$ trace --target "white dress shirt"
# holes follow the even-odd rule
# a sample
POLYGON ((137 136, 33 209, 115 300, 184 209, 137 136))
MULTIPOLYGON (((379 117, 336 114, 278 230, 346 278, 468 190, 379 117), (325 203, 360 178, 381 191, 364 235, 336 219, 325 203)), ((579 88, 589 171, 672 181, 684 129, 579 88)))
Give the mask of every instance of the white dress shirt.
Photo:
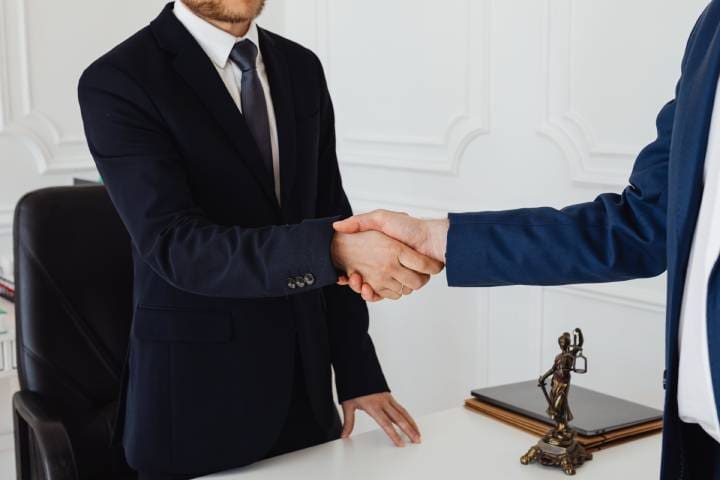
POLYGON ((242 113, 241 96, 241 89, 242 71, 236 64, 229 59, 231 51, 235 44, 246 39, 252 42, 258 47, 257 70, 265 95, 269 122, 275 194, 280 203, 280 179, 279 146, 276 117, 267 74, 260 49, 259 35, 256 23, 253 21, 245 37, 236 37, 218 28, 195 14, 180 0, 175 0, 173 12, 177 18, 195 39, 213 64, 238 108, 242 113))
POLYGON ((704 176, 705 187, 688 265, 686 282, 680 321, 680 355, 678 397, 679 416, 684 422, 698 424, 716 441, 720 442, 720 423, 716 406, 711 372, 707 331, 707 305, 709 276, 720 255, 720 83, 715 101, 706 156, 704 176))

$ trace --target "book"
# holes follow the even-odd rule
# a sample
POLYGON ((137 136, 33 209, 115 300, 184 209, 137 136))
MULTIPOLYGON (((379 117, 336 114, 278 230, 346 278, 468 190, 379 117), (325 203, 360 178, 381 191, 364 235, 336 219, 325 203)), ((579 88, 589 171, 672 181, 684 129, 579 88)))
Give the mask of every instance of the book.
POLYGON ((15 287, 14 282, 4 277, 0 277, 0 297, 5 299, 11 302, 14 302, 15 296, 15 287))
MULTIPOLYGON (((571 396, 571 408, 575 417, 571 425, 577 432, 577 441, 589 451, 592 452, 657 433, 662 430, 662 412, 645 406, 578 386, 573 386, 573 392, 571 396)), ((547 405, 541 393, 538 392, 537 380, 513 384, 474 390, 473 397, 465 401, 466 408, 540 437, 544 436, 553 424, 545 412, 547 405)))

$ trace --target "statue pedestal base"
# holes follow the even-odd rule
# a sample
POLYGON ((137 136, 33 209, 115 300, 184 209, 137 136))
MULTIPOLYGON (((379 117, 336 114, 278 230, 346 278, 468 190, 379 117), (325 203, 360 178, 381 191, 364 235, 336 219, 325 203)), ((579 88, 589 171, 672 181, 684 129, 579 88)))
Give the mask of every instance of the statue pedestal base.
POLYGON ((555 445, 548 443, 547 438, 541 440, 526 453, 521 459, 521 464, 526 465, 535 462, 545 466, 553 466, 561 468, 566 475, 575 475, 577 467, 592 459, 592 454, 587 452, 574 438, 566 443, 566 445, 555 445))

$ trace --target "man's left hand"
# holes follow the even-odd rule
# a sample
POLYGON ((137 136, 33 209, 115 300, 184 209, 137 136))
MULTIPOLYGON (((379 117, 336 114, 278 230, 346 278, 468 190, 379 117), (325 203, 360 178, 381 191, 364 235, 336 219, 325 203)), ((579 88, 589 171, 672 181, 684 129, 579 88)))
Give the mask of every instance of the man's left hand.
POLYGON ((348 438, 353 430, 356 410, 363 410, 378 423, 396 446, 402 447, 406 444, 396 429, 396 425, 409 438, 412 443, 421 443, 421 436, 416 423, 410 415, 393 397, 390 393, 378 393, 349 400, 342 402, 344 421, 341 437, 348 438))

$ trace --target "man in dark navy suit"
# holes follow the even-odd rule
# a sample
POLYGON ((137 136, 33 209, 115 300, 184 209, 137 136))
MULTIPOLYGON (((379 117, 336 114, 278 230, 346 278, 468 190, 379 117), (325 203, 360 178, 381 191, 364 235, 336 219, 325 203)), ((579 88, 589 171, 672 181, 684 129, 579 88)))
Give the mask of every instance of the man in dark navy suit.
POLYGON ((122 438, 128 462, 145 478, 185 478, 244 465, 262 458, 338 438, 342 427, 332 398, 331 365, 344 415, 343 437, 352 432, 355 409, 363 409, 377 421, 397 445, 404 445, 395 425, 414 443, 421 439, 413 419, 390 394, 367 330, 369 317, 363 300, 336 284, 339 273, 360 273, 383 298, 397 299, 422 287, 443 265, 380 233, 335 234, 332 222, 353 214, 342 187, 336 156, 333 109, 320 62, 309 50, 256 26, 254 20, 262 10, 264 0, 186 0, 168 4, 156 20, 92 64, 79 81, 79 99, 90 149, 115 205, 130 234, 133 246, 135 311, 126 379, 115 438, 122 438))
MULTIPOLYGON (((498 212, 451 214, 447 220, 420 220, 398 213, 379 211, 349 219, 336 225, 339 232, 381 231, 440 261, 447 261, 447 275, 450 286, 480 287, 520 284, 543 285, 616 281, 654 276, 668 270, 666 393, 662 478, 668 480, 720 480, 720 261, 720 98, 718 94, 720 70, 720 0, 713 0, 698 21, 687 47, 675 99, 664 107, 657 120, 658 138, 638 156, 627 188, 620 194, 603 194, 594 201, 557 210, 549 207, 498 212)), ((383 298, 357 274, 349 277, 350 286, 369 301, 383 298)))

